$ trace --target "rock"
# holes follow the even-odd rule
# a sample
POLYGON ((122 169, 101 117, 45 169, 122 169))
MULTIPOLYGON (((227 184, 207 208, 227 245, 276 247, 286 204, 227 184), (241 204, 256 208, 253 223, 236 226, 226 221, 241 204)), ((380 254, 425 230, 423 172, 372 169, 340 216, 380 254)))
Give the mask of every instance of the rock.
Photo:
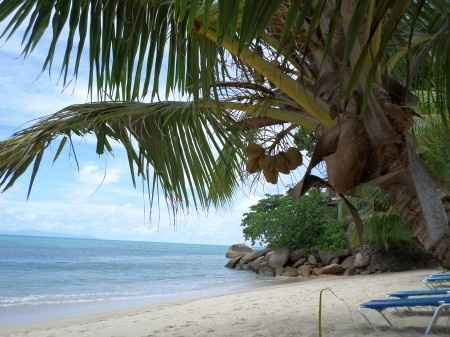
POLYGON ((346 257, 346 256, 350 255, 350 253, 348 249, 342 249, 344 250, 332 251, 319 251, 318 254, 320 259, 322 263, 327 265, 329 264, 333 264, 333 261, 338 261, 334 263, 338 263, 340 258, 346 257))
POLYGON ((358 268, 362 268, 366 267, 369 263, 370 261, 370 257, 368 254, 364 254, 360 252, 358 252, 355 256, 354 263, 354 267, 358 268))
POLYGON ((299 274, 305 277, 310 277, 312 272, 312 266, 308 264, 305 264, 301 266, 297 269, 299 273, 299 274))
POLYGON ((262 275, 263 276, 275 276, 275 272, 267 263, 263 263, 265 264, 260 265, 258 272, 258 274, 262 275))
POLYGON ((319 273, 321 269, 320 267, 313 267, 312 270, 312 275, 316 275, 316 276, 320 275, 319 273))
POLYGON ((318 263, 317 259, 314 255, 310 254, 312 255, 309 255, 308 259, 308 263, 312 265, 317 265, 318 263))
POLYGON ((270 250, 269 248, 265 248, 261 250, 256 250, 250 253, 248 253, 242 257, 242 261, 245 263, 248 263, 261 257, 268 253, 270 250))
POLYGON ((301 258, 294 263, 293 267, 296 268, 300 267, 300 266, 304 265, 307 260, 307 258, 305 257, 303 257, 301 258))
POLYGON ((265 264, 264 257, 265 256, 261 256, 259 257, 253 261, 249 263, 249 269, 255 272, 258 272, 259 269, 264 262, 265 264))
POLYGON ((234 269, 242 257, 243 256, 239 256, 232 258, 226 263, 225 267, 232 269, 234 269))
POLYGON ((357 273, 357 269, 352 267, 351 267, 347 269, 346 269, 344 273, 345 276, 349 276, 356 275, 357 273))
POLYGON ((299 273, 296 268, 292 267, 286 267, 281 274, 283 276, 292 277, 296 277, 300 274, 299 273))
POLYGON ((284 270, 284 269, 283 267, 279 267, 275 269, 275 275, 277 276, 281 276, 283 274, 284 270))
POLYGON ((337 264, 331 264, 321 268, 320 269, 318 272, 319 275, 325 274, 330 275, 339 275, 343 274, 345 270, 341 265, 337 264))
POLYGON ((330 262, 330 264, 339 264, 339 262, 340 258, 338 257, 333 258, 330 262))
POLYGON ((349 256, 345 258, 341 264, 341 266, 345 269, 349 269, 353 268, 354 264, 355 257, 353 256, 349 256))
POLYGON ((300 259, 304 259, 306 256, 306 250, 304 249, 296 249, 290 253, 289 262, 293 265, 295 265, 300 259))
POLYGON ((335 252, 336 253, 334 254, 340 258, 344 258, 350 255, 351 255, 351 251, 348 249, 341 249, 343 250, 339 250, 335 252))
POLYGON ((287 248, 279 248, 281 249, 273 250, 271 253, 269 257, 268 262, 269 266, 273 268, 274 269, 282 268, 287 262, 289 257, 289 249, 287 248))
POLYGON ((250 268, 249 264, 243 263, 242 260, 242 258, 236 266, 236 269, 239 270, 250 270, 250 268))
POLYGON ((331 260, 333 260, 336 256, 337 255, 333 252, 329 251, 319 251, 318 254, 320 259, 322 263, 326 265, 330 264, 331 260))
POLYGON ((231 246, 230 246, 226 254, 226 257, 229 258, 234 258, 238 256, 242 256, 253 252, 254 250, 246 245, 244 244, 235 244, 231 246))

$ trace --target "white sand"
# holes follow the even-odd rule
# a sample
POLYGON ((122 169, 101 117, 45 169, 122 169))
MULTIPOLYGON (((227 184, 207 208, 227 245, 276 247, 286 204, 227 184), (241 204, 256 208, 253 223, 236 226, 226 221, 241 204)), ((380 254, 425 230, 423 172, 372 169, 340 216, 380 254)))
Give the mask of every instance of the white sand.
MULTIPOLYGON (((44 326, 23 327, 15 331, 6 331, 0 327, 0 336, 29 337, 72 337, 76 336, 91 337, 182 337, 186 336, 261 337, 283 337, 318 336, 318 323, 319 291, 324 288, 330 288, 340 299, 328 293, 324 298, 323 315, 323 337, 338 336, 388 336, 423 336, 424 328, 430 320, 429 310, 420 314, 397 315, 391 312, 387 314, 397 326, 393 329, 387 328, 385 323, 376 312, 368 313, 371 320, 381 330, 375 331, 368 326, 356 310, 360 303, 373 298, 384 297, 388 291, 421 288, 421 278, 434 271, 422 271, 347 277, 328 277, 313 279, 306 281, 266 287, 240 293, 173 304, 153 305, 137 310, 85 318, 58 321, 44 326)), ((436 335, 450 336, 450 320, 448 316, 440 319, 436 335)))

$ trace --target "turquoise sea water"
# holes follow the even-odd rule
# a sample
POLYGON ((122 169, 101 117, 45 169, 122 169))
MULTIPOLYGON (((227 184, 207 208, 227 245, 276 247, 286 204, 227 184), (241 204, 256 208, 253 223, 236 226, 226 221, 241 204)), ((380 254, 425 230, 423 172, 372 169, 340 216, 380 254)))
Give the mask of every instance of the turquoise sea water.
POLYGON ((16 236, 0 236, 0 325, 5 324, 13 325, 39 321, 90 312, 98 312, 144 304, 222 294, 253 286, 267 281, 259 279, 252 273, 234 271, 224 268, 226 247, 222 246, 162 243, 95 240, 16 236))

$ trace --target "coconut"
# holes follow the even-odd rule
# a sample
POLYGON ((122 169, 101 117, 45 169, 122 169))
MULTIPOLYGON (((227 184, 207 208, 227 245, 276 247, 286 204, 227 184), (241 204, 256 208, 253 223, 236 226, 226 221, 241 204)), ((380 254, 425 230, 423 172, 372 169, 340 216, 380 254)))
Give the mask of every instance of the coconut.
POLYGON ((271 168, 271 164, 272 160, 271 159, 272 157, 264 154, 258 158, 258 162, 259 166, 262 170, 268 170, 271 168))
POLYGON ((247 172, 251 174, 256 173, 256 172, 261 170, 260 166, 259 165, 259 158, 250 158, 252 159, 248 159, 246 167, 247 172))
POLYGON ((276 158, 272 156, 268 156, 264 155, 264 156, 260 157, 258 162, 260 167, 263 171, 264 176, 267 182, 274 184, 276 184, 278 180, 278 173, 276 169, 276 158))
POLYGON ((288 165, 290 170, 294 170, 295 169, 302 164, 302 159, 303 159, 301 154, 297 148, 292 147, 288 149, 284 154, 288 161, 289 165, 288 165))
POLYGON ((272 184, 277 184, 278 178, 278 173, 274 166, 273 168, 263 170, 264 178, 265 176, 266 181, 272 184))
POLYGON ((250 143, 247 147, 246 151, 247 153, 247 157, 250 159, 258 158, 264 154, 264 150, 262 146, 258 144, 252 143, 250 143))
POLYGON ((281 173, 288 174, 290 171, 289 166, 289 162, 285 155, 282 153, 280 153, 275 156, 276 163, 275 161, 275 167, 277 171, 281 173))

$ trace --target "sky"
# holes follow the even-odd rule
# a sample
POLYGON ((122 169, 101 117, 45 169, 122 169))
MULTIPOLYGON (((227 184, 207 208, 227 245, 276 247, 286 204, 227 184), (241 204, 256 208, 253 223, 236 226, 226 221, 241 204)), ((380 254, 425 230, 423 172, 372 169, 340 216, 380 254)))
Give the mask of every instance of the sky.
MULTIPOLYGON (((80 166, 78 170, 73 156, 66 149, 55 164, 51 162, 51 154, 44 160, 33 187, 30 199, 26 198, 30 172, 18 181, 14 187, 0 195, 0 233, 31 231, 51 232, 77 236, 110 239, 215 244, 230 244, 244 241, 240 225, 242 215, 266 193, 285 193, 286 187, 281 182, 278 186, 260 185, 256 187, 243 186, 236 194, 232 204, 222 209, 178 214, 174 222, 164 207, 153 209, 151 217, 141 189, 133 189, 125 153, 119 145, 114 146, 114 156, 100 157, 95 153, 95 138, 75 140, 76 153, 80 166)), ((33 119, 53 113, 70 104, 88 102, 85 64, 77 81, 64 90, 62 84, 58 82, 58 71, 51 74, 40 72, 47 48, 45 41, 26 59, 20 56, 20 45, 21 37, 20 33, 6 42, 0 42, 0 139, 6 138, 30 123, 33 119)), ((58 49, 56 59, 60 60, 62 51, 58 49)))

